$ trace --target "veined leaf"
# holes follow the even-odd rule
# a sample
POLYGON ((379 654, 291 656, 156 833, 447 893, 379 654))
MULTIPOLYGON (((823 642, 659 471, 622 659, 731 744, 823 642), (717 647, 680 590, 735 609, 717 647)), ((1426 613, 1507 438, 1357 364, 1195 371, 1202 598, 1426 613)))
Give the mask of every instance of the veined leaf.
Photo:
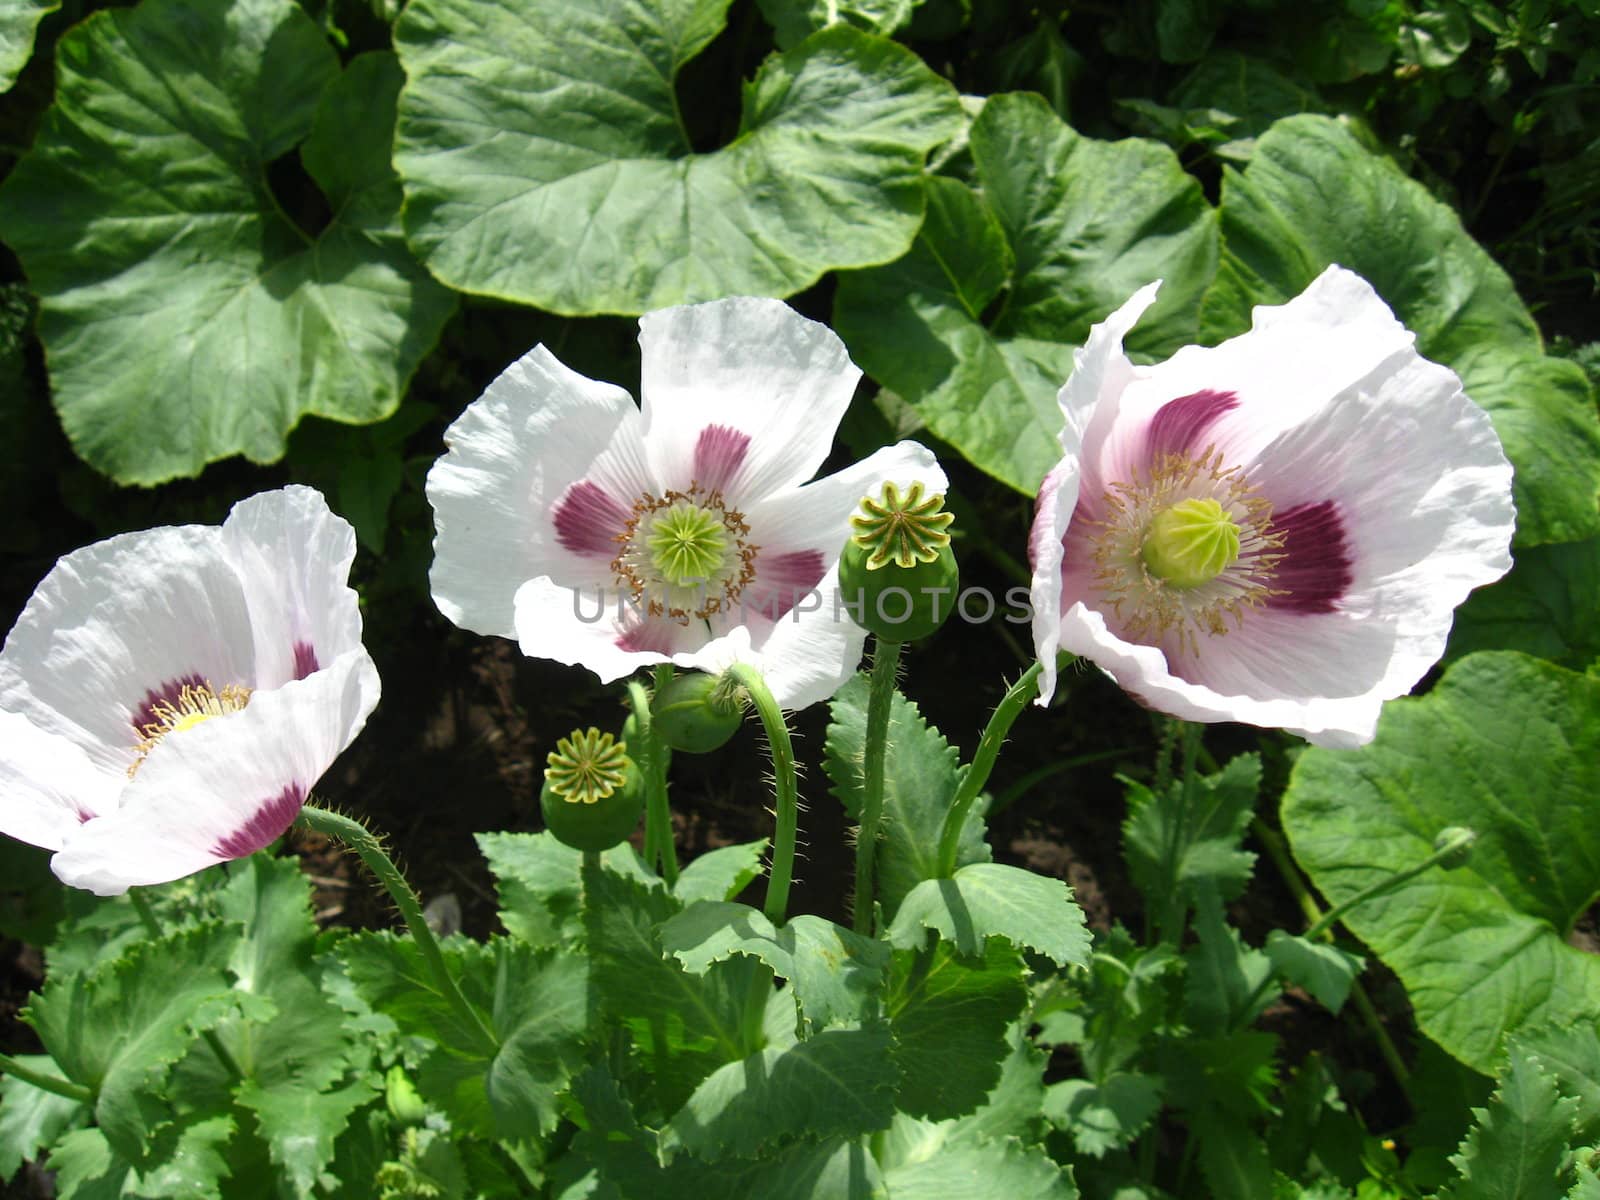
POLYGON ((31 56, 38 23, 49 13, 60 7, 61 0, 9 0, 0 7, 0 92, 8 91, 31 56))
POLYGON ((1083 915, 1065 882, 1011 866, 979 862, 962 867, 950 878, 924 880, 904 898, 886 937, 897 948, 914 949, 924 944, 931 929, 966 956, 982 956, 988 937, 1003 937, 1019 949, 1032 949, 1062 966, 1087 964, 1092 946, 1083 915))
POLYGON ((1506 1070, 1487 1106, 1473 1111, 1477 1121, 1452 1160, 1463 1177, 1448 1193, 1450 1200, 1541 1200, 1559 1194, 1558 1179, 1580 1105, 1575 1097, 1562 1097, 1552 1079, 1535 1059, 1513 1043, 1506 1070))

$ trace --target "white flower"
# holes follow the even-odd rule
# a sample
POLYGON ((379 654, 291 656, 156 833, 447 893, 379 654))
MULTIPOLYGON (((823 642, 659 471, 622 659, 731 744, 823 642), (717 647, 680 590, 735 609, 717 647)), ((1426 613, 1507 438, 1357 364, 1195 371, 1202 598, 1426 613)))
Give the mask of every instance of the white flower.
POLYGON ((828 697, 851 676, 861 657, 864 635, 837 597, 836 564, 858 500, 886 481, 944 492, 945 478, 927 449, 905 441, 832 476, 806 484, 827 456, 860 374, 834 333, 774 300, 737 298, 652 312, 641 319, 642 412, 620 388, 581 377, 540 346, 506 369, 446 432, 449 451, 431 470, 426 489, 437 518, 432 593, 442 613, 464 629, 518 639, 525 655, 586 666, 606 682, 661 661, 716 672, 737 660, 756 665, 780 704, 797 709, 828 697))
POLYGON ((1188 720, 1244 722, 1294 731, 1321 745, 1348 747, 1371 740, 1383 700, 1407 693, 1443 652, 1454 607, 1471 591, 1506 572, 1514 521, 1510 469, 1487 415, 1468 399, 1455 373, 1416 354, 1414 340, 1364 279, 1332 266, 1289 304, 1255 309, 1253 330, 1213 348, 1187 347, 1157 366, 1136 367, 1123 355, 1121 339, 1155 298, 1150 284, 1093 330, 1058 398, 1067 422, 1060 439, 1067 454, 1042 484, 1030 544, 1035 646, 1044 668, 1041 704, 1053 692, 1058 647, 1091 659, 1145 704, 1188 720))
POLYGON ((51 867, 64 882, 105 895, 175 879, 264 847, 288 829, 318 779, 359 731, 379 697, 379 677, 362 643, 357 596, 345 585, 355 548, 352 531, 310 488, 290 487, 236 504, 223 526, 170 526, 111 538, 64 556, 38 586, 0 652, 0 832, 56 851, 51 867))

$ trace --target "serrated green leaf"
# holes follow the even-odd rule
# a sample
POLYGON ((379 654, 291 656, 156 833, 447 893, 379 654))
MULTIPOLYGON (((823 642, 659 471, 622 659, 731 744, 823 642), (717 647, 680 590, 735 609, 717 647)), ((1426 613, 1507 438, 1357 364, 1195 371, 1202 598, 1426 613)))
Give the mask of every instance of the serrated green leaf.
POLYGON ((1197 1034, 1216 1037, 1250 1024, 1272 997, 1264 986, 1271 977, 1271 965, 1266 955, 1244 944, 1237 930, 1228 924, 1216 891, 1203 888, 1198 894, 1194 944, 1185 953, 1185 1015, 1197 1034))
POLYGON ((1600 790, 1600 682, 1520 654, 1494 652, 1471 655, 1452 666, 1429 695, 1387 704, 1374 743, 1355 751, 1308 750, 1297 762, 1283 801, 1283 822, 1297 859, 1333 904, 1430 857, 1437 832, 1449 826, 1469 826, 1479 834, 1468 863, 1452 871, 1437 866, 1349 912, 1343 920, 1404 982, 1421 1029, 1457 1058, 1484 1073, 1492 1072, 1507 1033, 1545 1025, 1567 1025, 1600 1017, 1600 959, 1567 945, 1563 935, 1600 889, 1600 843, 1593 835, 1593 798, 1600 790))
MULTIPOLYGON (((31 1161, 69 1130, 85 1121, 89 1114, 88 1107, 81 1102, 36 1088, 13 1075, 0 1076, 0 1184, 9 1181, 24 1161, 31 1161)), ((15 1059, 24 1066, 50 1076, 60 1076, 60 1069, 48 1055, 14 1055, 15 1059)))
POLYGON ((1540 546, 1520 546, 1515 549, 1512 571, 1496 583, 1473 592, 1456 613, 1446 657, 1450 661, 1477 650, 1512 649, 1550 660, 1572 670, 1582 670, 1600 654, 1600 575, 1600 537, 1583 541, 1540 546))
POLYGON ((1600 1145, 1600 1026, 1586 1024, 1533 1030, 1513 1038, 1512 1046, 1533 1059, 1553 1078, 1560 1092, 1579 1101, 1579 1118, 1573 1133, 1574 1145, 1600 1145))
POLYGON ((1575 1178, 1571 1188, 1566 1194, 1566 1200, 1600 1200, 1600 1175, 1590 1166, 1580 1163, 1575 1170, 1575 1178))
POLYGON ((893 959, 888 1006, 894 1038, 893 1058, 901 1079, 897 1107, 906 1114, 938 1120, 963 1116, 976 1110, 1001 1077, 1001 1069, 1009 1054, 1008 1027, 1027 1001, 1017 953, 1002 942, 991 943, 984 958, 962 959, 944 942, 935 942, 931 950, 898 951, 893 959))
POLYGON ((1087 964, 1092 946, 1083 915, 1066 883, 1022 869, 995 863, 975 863, 958 869, 952 878, 923 880, 905 897, 886 936, 890 944, 902 949, 915 949, 924 944, 931 929, 965 956, 982 956, 988 937, 1003 937, 1019 949, 1032 949, 1062 966, 1087 964))
POLYGON ((59 1141, 47 1164, 56 1175, 56 1194, 63 1200, 119 1200, 123 1197, 146 1197, 164 1200, 213 1200, 220 1192, 220 1182, 231 1174, 224 1150, 235 1132, 234 1122, 227 1116, 216 1116, 164 1131, 155 1144, 142 1173, 116 1150, 103 1130, 94 1128, 74 1131, 59 1141))
POLYGON ((695 154, 677 107, 674 79, 722 28, 728 0, 612 0, 579 8, 544 0, 514 10, 459 0, 413 0, 395 27, 395 40, 409 79, 400 110, 394 161, 406 181, 406 232, 434 274, 461 290, 522 301, 560 314, 633 313, 732 294, 787 295, 807 287, 829 269, 889 261, 905 252, 922 217, 921 175, 926 152, 955 133, 962 119, 955 91, 904 48, 841 24, 766 62, 745 89, 739 133, 720 151, 695 154))
POLYGON ((86 974, 51 979, 25 1012, 45 1048, 68 1078, 96 1090, 95 1119, 117 1154, 128 1162, 143 1165, 148 1137, 167 1114, 159 1100, 160 1080, 203 1030, 210 1029, 233 1009, 232 989, 224 969, 238 943, 238 927, 212 923, 135 945, 124 957, 86 974))
POLYGON ((1265 1141, 1256 1129, 1232 1119, 1226 1114, 1214 1108, 1201 1107, 1190 1111, 1191 1135, 1195 1140, 1200 1167, 1212 1195, 1237 1200, 1274 1200, 1275 1183, 1265 1141))
POLYGON ((55 403, 77 454, 119 482, 149 484, 197 473, 209 462, 240 453, 259 463, 280 458, 288 430, 307 412, 350 422, 374 421, 394 410, 406 383, 453 309, 454 298, 410 258, 396 227, 401 196, 388 151, 401 72, 392 54, 363 54, 341 73, 333 49, 293 0, 151 0, 135 8, 98 12, 63 36, 58 48, 56 99, 31 150, 0 189, 0 220, 41 302, 38 332, 46 348, 55 403), (268 166, 299 144, 301 161, 335 213, 331 223, 313 238, 288 219, 268 183, 268 166))
POLYGON ((478 1030, 461 1018, 438 991, 413 942, 385 933, 359 935, 343 940, 337 952, 362 995, 376 1009, 395 1019, 403 1033, 430 1039, 439 1047, 424 1063, 417 1082, 422 1095, 438 1104, 457 1124, 489 1136, 530 1137, 549 1132, 557 1122, 556 1101, 579 1062, 589 1014, 588 965, 582 957, 498 938, 485 945, 453 939, 443 946, 446 963, 468 1001, 493 1033, 497 1045, 487 1045, 478 1030))
POLYGON ((1171 1104, 1188 1112, 1213 1111, 1229 1118, 1234 1125, 1255 1121, 1272 1110, 1271 1097, 1278 1083, 1274 1063, 1278 1040, 1273 1035, 1249 1030, 1220 1037, 1192 1036, 1166 1039, 1158 1045, 1156 1055, 1159 1073, 1166 1083, 1166 1098, 1171 1104))
POLYGON ((584 928, 589 949, 592 987, 602 1013, 609 1019, 626 1023, 639 1046, 650 1055, 653 1085, 663 1108, 678 1108, 701 1080, 720 1065, 745 1059, 754 1049, 755 1032, 746 1029, 751 997, 759 990, 771 990, 771 969, 743 955, 711 965, 703 974, 692 974, 661 950, 656 930, 683 907, 660 886, 647 886, 603 868, 584 871, 584 928))
POLYGON ((1210 341, 1245 330, 1253 304, 1280 304, 1299 293, 1325 267, 1336 262, 1366 277, 1417 337, 1418 351, 1457 370, 1468 395, 1489 412, 1514 468, 1518 546, 1578 540, 1600 533, 1600 426, 1586 379, 1576 364, 1544 357, 1539 331, 1505 273, 1463 229, 1458 215, 1361 143, 1335 119, 1306 114, 1279 121, 1260 140, 1246 172, 1225 171, 1220 211, 1224 248, 1215 283, 1204 299, 1203 333, 1210 341))
POLYGON ((753 1158, 795 1137, 856 1137, 887 1127, 894 1111, 894 1080, 887 1028, 829 1029, 786 1049, 769 1048, 712 1072, 663 1130, 662 1151, 668 1155, 681 1148, 711 1163, 728 1157, 753 1158))
POLYGON ((7 0, 0 8, 0 92, 8 91, 31 56, 38 24, 46 15, 60 7, 61 0, 7 0))
POLYGON ((1178 779, 1160 797, 1138 782, 1124 779, 1130 812, 1123 826, 1124 853, 1131 876, 1157 917, 1157 927, 1174 934, 1182 920, 1185 905, 1192 905, 1198 889, 1212 888, 1227 900, 1242 894, 1253 870, 1255 855, 1240 848, 1255 807, 1261 774, 1260 757, 1247 753, 1231 759, 1219 773, 1197 777, 1187 786, 1178 779))
POLYGON ((1050 1122, 1070 1135, 1079 1152, 1098 1158, 1113 1150, 1125 1147, 1146 1128, 1161 1106, 1162 1084, 1159 1078, 1134 1072, 1113 1074, 1097 1085, 1086 1079, 1066 1080, 1046 1088, 1043 1112, 1050 1122))
POLYGON ((890 948, 819 917, 803 913, 776 929, 760 911, 741 904, 703 900, 684 909, 660 926, 659 939, 663 952, 677 958, 691 973, 702 974, 713 964, 735 955, 747 955, 766 963, 778 976, 790 981, 802 1028, 808 1033, 835 1025, 858 1024, 876 1019, 880 1014, 890 956, 890 948))
POLYGON ((380 1093, 373 1079, 361 1078, 327 1092, 316 1092, 290 1082, 268 1089, 253 1079, 244 1081, 235 1096, 240 1105, 254 1114, 258 1136, 269 1145, 271 1158, 294 1196, 306 1199, 318 1193, 316 1189, 336 1187, 338 1181, 326 1171, 334 1156, 336 1139, 343 1133, 353 1112, 380 1093))
POLYGON ((1561 1096, 1553 1080, 1534 1058, 1513 1044, 1506 1068, 1487 1107, 1473 1110, 1477 1122, 1451 1160, 1463 1177, 1448 1193, 1450 1200, 1541 1200, 1561 1194, 1557 1181, 1580 1106, 1577 1098, 1561 1096))
MULTIPOLYGON (((535 946, 566 945, 582 936, 582 882, 580 876, 581 852, 565 845, 548 832, 531 833, 481 833, 474 836, 495 878, 501 906, 500 919, 508 933, 535 946)), ((648 884, 654 878, 631 845, 625 843, 602 854, 602 863, 609 869, 648 884)))
POLYGON ((931 429, 984 471, 1030 495, 1059 456, 1057 392, 1071 370, 1073 350, 1086 339, 1089 328, 1152 278, 1166 279, 1160 300, 1129 338, 1134 352, 1166 354, 1195 338, 1201 294, 1214 270, 1217 248, 1215 215, 1170 148, 1138 139, 1108 143, 1082 137, 1062 122, 1037 94, 989 96, 969 133, 978 191, 952 180, 930 180, 928 217, 909 254, 891 264, 841 276, 833 320, 855 359, 877 381, 911 403, 931 429))
POLYGON ((1291 934, 1275 928, 1268 935, 1264 949, 1275 970, 1290 983, 1302 988, 1332 1013, 1339 1013, 1355 979, 1365 967, 1364 959, 1332 945, 1291 934))
MULTIPOLYGON (((905 896, 919 883, 939 876, 938 844, 944 820, 959 781, 956 750, 921 715, 916 705, 896 692, 891 701, 885 760, 884 809, 877 856, 878 898, 890 918, 905 896)), ((852 818, 859 819, 863 780, 863 762, 868 685, 864 675, 857 675, 830 700, 831 721, 827 730, 824 765, 835 795, 852 818)), ((968 815, 958 845, 957 866, 990 860, 979 803, 968 815)))
POLYGON ((964 1139, 940 1143, 926 1158, 909 1158, 884 1171, 884 1182, 888 1200, 911 1200, 936 1196, 943 1200, 1012 1200, 1017 1197, 1044 1200, 1076 1200, 1078 1193, 1069 1170, 1054 1162, 1042 1149, 1022 1145, 1016 1138, 988 1140, 964 1139))
POLYGON ((761 874, 763 857, 770 841, 764 838, 751 842, 721 847, 696 857, 683 870, 673 888, 674 895, 686 905, 698 900, 731 901, 751 882, 761 874))

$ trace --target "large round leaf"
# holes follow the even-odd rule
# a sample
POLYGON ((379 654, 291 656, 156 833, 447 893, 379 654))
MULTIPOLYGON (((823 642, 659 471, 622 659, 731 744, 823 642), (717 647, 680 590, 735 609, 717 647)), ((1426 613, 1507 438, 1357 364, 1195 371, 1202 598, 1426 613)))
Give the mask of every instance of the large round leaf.
POLYGON ((1424 698, 1395 700, 1386 708, 1374 742, 1358 751, 1307 750, 1297 763, 1282 805, 1283 822, 1296 857, 1331 903, 1343 903, 1369 886, 1428 859, 1441 829, 1466 826, 1480 835, 1467 864, 1451 871, 1435 867, 1349 912, 1344 921, 1404 982, 1421 1029, 1462 1062, 1491 1074, 1505 1037, 1520 1029, 1600 1018, 1600 957, 1569 946, 1565 936, 1600 891, 1600 834, 1594 798, 1600 795, 1600 681, 1517 653, 1491 652, 1464 657, 1424 698))
POLYGON ((0 0, 0 92, 9 89, 31 55, 37 26, 43 17, 60 6, 60 0, 0 0))
POLYGON ((351 422, 375 421, 394 411, 407 380, 450 313, 454 300, 411 259, 396 228, 400 191, 387 160, 400 73, 392 55, 357 58, 343 74, 325 38, 292 0, 148 0, 137 8, 97 12, 59 42, 57 96, 33 149, 0 190, 0 223, 41 299, 39 325, 61 423, 81 457, 121 482, 148 484, 200 471, 206 463, 238 452, 263 463, 282 456, 287 431, 307 412, 351 422), (303 141, 301 160, 332 206, 333 222, 312 238, 283 213, 267 182, 268 165, 303 141))
POLYGON ((954 90, 901 46, 842 25, 822 32, 766 63, 745 91, 741 129, 733 143, 713 153, 693 153, 673 91, 677 74, 721 29, 728 0, 606 0, 578 5, 556 0, 489 6, 474 0, 412 0, 396 27, 396 42, 409 80, 401 100, 395 160, 406 186, 405 231, 432 272, 453 286, 569 314, 629 313, 732 294, 783 296, 803 289, 830 269, 885 262, 904 254, 922 218, 922 163, 927 151, 959 130, 960 107, 954 90))
POLYGON ((1470 397, 1489 412, 1514 467, 1519 545, 1578 540, 1600 532, 1600 425, 1585 375, 1574 363, 1545 357, 1538 329, 1505 273, 1463 229, 1456 214, 1329 117, 1299 116, 1279 121, 1259 142, 1246 172, 1225 171, 1221 210, 1224 251, 1215 284, 1204 300, 1204 330, 1209 341, 1248 329, 1252 305, 1281 303, 1299 292, 1328 265, 1336 262, 1366 277, 1417 337, 1420 352, 1457 370, 1470 397))
POLYGON ((1109 144, 1082 137, 1060 121, 1041 98, 1028 93, 990 97, 972 128, 969 142, 982 194, 953 179, 931 179, 928 217, 910 253, 898 262, 841 278, 834 321, 858 362, 880 383, 912 402, 929 427, 982 469, 1018 489, 1031 493, 1061 453, 1055 437, 1063 424, 1055 398, 1090 327, 1152 279, 1165 278, 1160 300, 1128 339, 1132 350, 1159 356, 1195 339, 1201 295, 1211 276, 1216 256, 1216 222, 1196 182, 1185 174, 1170 148, 1134 138, 1109 144))

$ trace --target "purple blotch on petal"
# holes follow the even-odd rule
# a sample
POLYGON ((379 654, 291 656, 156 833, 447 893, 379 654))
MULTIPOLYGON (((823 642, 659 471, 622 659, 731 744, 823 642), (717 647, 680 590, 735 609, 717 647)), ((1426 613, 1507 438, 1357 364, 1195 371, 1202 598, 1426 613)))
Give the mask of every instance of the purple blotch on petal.
POLYGON ((826 572, 826 566, 821 552, 810 549, 760 557, 757 562, 757 575, 740 596, 740 605, 751 608, 774 621, 788 614, 802 599, 813 591, 826 572))
POLYGON ((706 492, 720 492, 726 489, 744 461, 750 441, 749 435, 726 426, 711 424, 702 429, 696 442, 694 453, 693 482, 706 492))
POLYGON ((306 678, 321 668, 315 649, 308 641, 297 641, 293 647, 294 663, 294 680, 300 680, 306 678))
POLYGON ((263 802, 242 826, 223 837, 212 848, 212 853, 222 859, 234 859, 247 856, 269 845, 286 831, 298 815, 306 799, 306 790, 297 783, 292 783, 276 796, 263 802))
POLYGON ((1266 602, 1272 609, 1305 614, 1331 613, 1354 581, 1352 554, 1335 501, 1326 500, 1298 505, 1274 516, 1271 524, 1282 539, 1281 557, 1270 586, 1285 593, 1273 596, 1266 602))
POLYGON ((192 672, 169 680, 148 691, 143 699, 134 709, 131 720, 134 730, 143 738, 146 726, 159 723, 155 710, 156 706, 162 704, 176 706, 185 687, 198 688, 206 685, 206 679, 200 674, 192 672))
POLYGON ((674 637, 672 629, 666 622, 658 620, 647 620, 623 632, 615 641, 617 647, 627 652, 651 652, 667 655, 672 654, 674 637))
POLYGON ((592 481, 582 480, 569 487, 555 509, 553 519, 558 543, 571 553, 610 560, 617 552, 617 536, 625 531, 630 511, 592 481))
POLYGON ((1155 413, 1147 433, 1147 457, 1152 461, 1161 456, 1171 454, 1189 457, 1205 449, 1205 437, 1215 421, 1239 405, 1235 393, 1207 389, 1169 401, 1155 413))

